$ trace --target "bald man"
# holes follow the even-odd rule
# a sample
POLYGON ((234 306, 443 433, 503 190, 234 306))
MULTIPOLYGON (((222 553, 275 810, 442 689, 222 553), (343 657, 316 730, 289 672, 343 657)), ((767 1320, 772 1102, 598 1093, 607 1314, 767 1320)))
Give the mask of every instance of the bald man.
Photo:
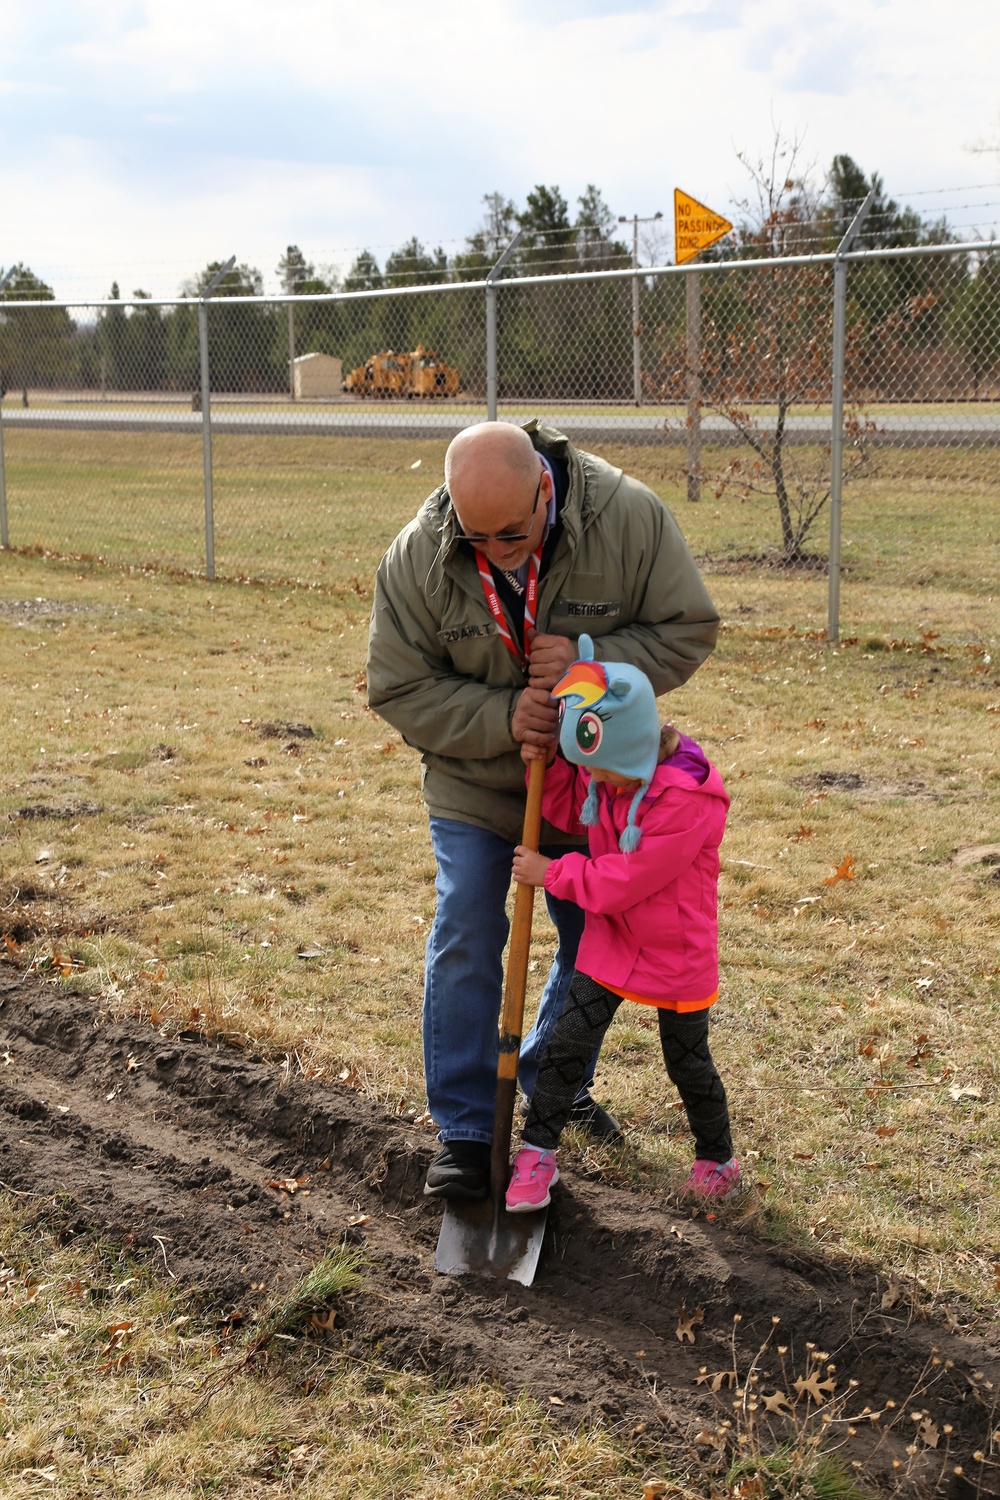
MULTIPOLYGON (((584 631, 594 639, 597 660, 629 662, 646 673, 659 695, 682 685, 714 648, 719 618, 673 517, 653 492, 594 455, 579 451, 554 429, 532 421, 525 428, 489 421, 463 430, 446 451, 445 479, 387 551, 378 570, 369 641, 367 680, 370 706, 422 754, 424 795, 437 867, 437 909, 427 944, 423 1017, 424 1062, 429 1106, 442 1145, 427 1174, 427 1195, 475 1200, 488 1193, 507 906, 514 847, 520 840, 526 798, 520 744, 546 745, 557 739, 558 712, 550 691, 578 654, 577 639, 584 631)), ((579 907, 545 897, 560 942, 532 1030, 522 1048, 518 1073, 523 1092, 530 1096, 539 1059, 568 993, 584 919, 579 907)), ((570 1120, 597 1135, 617 1135, 617 1122, 590 1096, 592 1073, 570 1120)), ((550 857, 585 845, 542 823, 541 847, 550 857)))

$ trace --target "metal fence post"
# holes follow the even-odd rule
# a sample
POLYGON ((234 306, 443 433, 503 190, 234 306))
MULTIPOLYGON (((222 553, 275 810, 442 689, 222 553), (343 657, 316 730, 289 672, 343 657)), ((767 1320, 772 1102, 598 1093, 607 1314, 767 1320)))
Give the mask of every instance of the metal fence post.
POLYGON ((699 502, 701 497, 701 280, 698 270, 690 270, 685 279, 686 301, 687 426, 687 498, 689 502, 699 502))
MULTIPOLYGON (((636 407, 640 407, 642 397, 641 360, 640 284, 637 273, 632 280, 631 292, 632 304, 633 364, 633 399, 636 407)), ((638 216, 633 216, 633 245, 632 262, 634 271, 638 272, 638 216)))
POLYGON ((486 304, 486 401, 488 421, 496 421, 497 415, 497 294, 494 286, 488 285, 485 292, 486 304))
POLYGON ((209 358, 207 311, 208 302, 221 281, 235 265, 235 254, 213 276, 202 292, 198 309, 203 445, 206 575, 210 580, 215 578, 214 530, 214 513, 209 358))
POLYGON ((847 264, 843 258, 858 234, 875 196, 874 186, 868 193, 837 249, 833 277, 833 331, 831 408, 831 426, 830 531, 828 569, 828 616, 827 637, 830 642, 839 640, 841 561, 841 523, 843 468, 844 389, 845 375, 847 264))
POLYGON ((497 340, 497 293, 495 284, 508 261, 523 239, 524 231, 519 230, 486 276, 486 392, 487 420, 494 422, 497 418, 498 381, 497 340))
POLYGON ((2 413, 0 411, 0 549, 6 549, 10 546, 9 539, 4 451, 2 413))
POLYGON ((287 306, 288 318, 289 371, 289 390, 290 398, 294 403, 296 399, 295 384, 295 357, 294 303, 289 302, 287 306))
MULTIPOLYGON (((0 548, 6 549, 10 546, 9 539, 4 449, 2 413, 2 400, 4 391, 2 374, 0 370, 0 548)), ((0 280, 0 296, 1 296, 17 270, 16 264, 11 265, 0 280)))

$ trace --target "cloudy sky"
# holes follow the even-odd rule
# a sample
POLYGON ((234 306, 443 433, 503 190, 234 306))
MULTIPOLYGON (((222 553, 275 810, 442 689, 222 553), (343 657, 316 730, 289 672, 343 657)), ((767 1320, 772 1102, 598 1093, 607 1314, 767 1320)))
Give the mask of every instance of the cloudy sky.
POLYGON ((963 0, 952 10, 931 0, 480 0, 177 0, 7 0, 0 71, 0 266, 21 258, 66 297, 104 295, 112 280, 167 296, 208 261, 232 254, 261 268, 271 286, 283 246, 297 242, 311 260, 345 268, 362 245, 380 258, 414 234, 453 253, 482 217, 482 194, 496 190, 520 203, 535 183, 558 184, 572 205, 589 182, 597 183, 616 214, 670 212, 676 185, 727 215, 746 187, 735 153, 768 151, 775 127, 803 139, 803 159, 821 174, 838 151, 881 173, 891 195, 929 214, 945 210, 959 231, 1000 227, 1000 152, 974 154, 975 143, 1000 142, 1000 7, 995 0, 963 0))

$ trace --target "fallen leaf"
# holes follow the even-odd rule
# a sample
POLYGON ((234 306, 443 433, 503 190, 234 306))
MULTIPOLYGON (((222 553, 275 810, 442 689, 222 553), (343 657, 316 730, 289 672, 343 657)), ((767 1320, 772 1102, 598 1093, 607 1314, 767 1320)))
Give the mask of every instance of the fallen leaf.
POLYGON ((809 1152, 796 1152, 792 1153, 793 1159, 805 1161, 813 1160, 815 1153, 811 1151, 809 1152))
POLYGON ((309 1320, 309 1326, 317 1331, 330 1332, 334 1331, 336 1319, 336 1310, 329 1309, 323 1314, 314 1311, 309 1320))
POLYGON ((883 1311, 889 1310, 896 1306, 902 1295, 902 1285, 894 1275, 890 1280, 887 1288, 882 1296, 880 1306, 883 1311))
POLYGON ((953 1085, 949 1090, 949 1095, 954 1101, 958 1102, 964 1098, 982 1099, 982 1091, 978 1088, 970 1086, 965 1086, 953 1085))
POLYGON ((779 1390, 771 1395, 762 1397, 764 1410, 770 1414, 791 1414, 794 1409, 786 1393, 779 1390))
POLYGON ((134 1326, 134 1320, 108 1326, 109 1342, 103 1353, 107 1354, 121 1349, 124 1342, 134 1326))
POLYGON ((854 857, 848 854, 843 860, 839 866, 837 866, 833 875, 825 879, 824 884, 828 886, 834 886, 842 880, 853 880, 855 876, 854 857))
POLYGON ((714 1448, 718 1451, 722 1451, 725 1446, 725 1434, 715 1429, 703 1428, 693 1437, 695 1444, 714 1448))
POLYGON ((562 1399, 551 1394, 548 1399, 551 1405, 563 1406, 565 1404, 562 1399))
POLYGON ((794 1386, 798 1400, 805 1396, 814 1401, 817 1406, 823 1405, 825 1401, 834 1395, 836 1390, 836 1382, 831 1379, 820 1381, 820 1370, 814 1370, 809 1376, 797 1378, 794 1382, 794 1386))
POLYGON ((689 1316, 683 1304, 678 1309, 678 1325, 676 1331, 677 1339, 682 1342, 688 1340, 692 1345, 695 1341, 694 1328, 704 1322, 704 1310, 700 1307, 695 1309, 689 1316))
POLYGON ((366 1214, 358 1214, 348 1218, 348 1225, 354 1227, 362 1225, 369 1222, 371 1216, 366 1214))
POLYGON ((918 1434, 925 1445, 931 1448, 937 1448, 940 1435, 938 1426, 927 1416, 918 1428, 918 1434))
POLYGON ((707 1384, 713 1394, 717 1394, 725 1382, 731 1390, 735 1383, 736 1376, 735 1371, 729 1369, 712 1373, 708 1372, 706 1367, 701 1367, 701 1372, 694 1382, 698 1385, 707 1384))
POLYGON ((643 1500, 667 1500, 670 1487, 668 1481, 658 1478, 650 1478, 643 1481, 643 1500))
POLYGON ((293 1195, 309 1180, 309 1176, 306 1174, 297 1178, 289 1177, 269 1180, 265 1185, 270 1188, 293 1195))
POLYGON ((875 1132, 878 1137, 885 1139, 893 1137, 897 1132, 898 1127, 891 1127, 884 1125, 880 1125, 875 1132))

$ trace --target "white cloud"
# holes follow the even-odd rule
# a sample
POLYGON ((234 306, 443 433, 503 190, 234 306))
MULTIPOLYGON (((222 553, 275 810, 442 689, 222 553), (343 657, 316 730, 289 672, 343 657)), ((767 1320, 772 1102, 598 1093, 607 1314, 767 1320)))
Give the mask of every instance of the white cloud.
POLYGON ((804 156, 825 167, 838 151, 879 172, 897 198, 929 188, 953 188, 1000 175, 1000 164, 964 148, 993 129, 1000 90, 996 80, 1000 11, 993 0, 966 0, 958 26, 927 0, 818 0, 578 0, 442 0, 430 10, 409 1, 275 0, 56 0, 43 7, 21 7, 9 30, 0 95, 0 124, 7 142, 0 164, 0 202, 7 204, 4 252, 60 272, 86 260, 102 269, 95 292, 112 278, 167 292, 228 246, 270 274, 284 244, 297 240, 309 256, 324 259, 337 247, 398 244, 414 232, 427 242, 458 241, 478 222, 482 194, 497 189, 520 201, 536 182, 558 183, 571 202, 593 180, 620 213, 668 211, 675 183, 725 213, 744 186, 734 150, 766 150, 774 124, 804 139, 804 156))

